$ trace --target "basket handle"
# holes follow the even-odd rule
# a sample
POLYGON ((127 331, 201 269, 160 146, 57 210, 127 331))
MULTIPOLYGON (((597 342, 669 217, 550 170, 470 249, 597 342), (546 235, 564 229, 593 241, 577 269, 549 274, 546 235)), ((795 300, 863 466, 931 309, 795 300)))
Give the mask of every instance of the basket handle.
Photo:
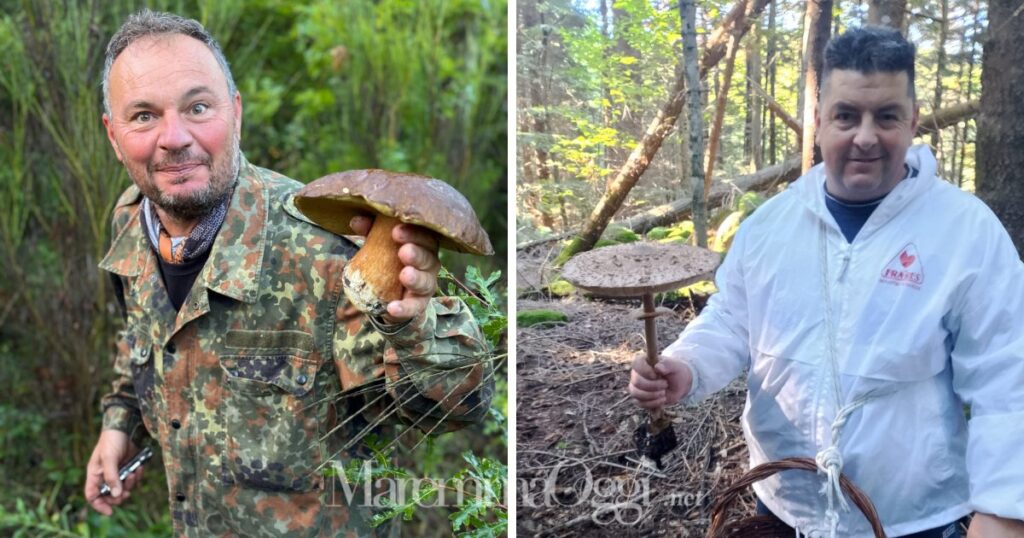
MULTIPOLYGON (((715 538, 724 529, 726 509, 735 502, 745 488, 780 471, 795 469, 801 469, 817 473, 818 469, 815 461, 809 458, 788 458, 781 460, 758 465, 746 473, 719 496, 712 508, 710 525, 707 534, 707 538, 715 538)), ((877 513, 869 498, 844 475, 840 475, 840 484, 843 491, 862 512, 870 524, 876 538, 886 538, 877 513)))

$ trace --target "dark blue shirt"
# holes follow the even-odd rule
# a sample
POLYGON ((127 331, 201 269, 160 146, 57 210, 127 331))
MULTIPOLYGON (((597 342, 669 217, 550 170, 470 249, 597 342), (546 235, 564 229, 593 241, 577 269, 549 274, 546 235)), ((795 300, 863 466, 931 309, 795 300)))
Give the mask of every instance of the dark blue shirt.
MULTIPOLYGON (((826 188, 825 193, 825 200, 826 206, 838 224, 848 243, 852 242, 875 209, 880 205, 885 196, 872 200, 857 202, 850 202, 839 200, 828 193, 826 188)), ((907 172, 906 179, 917 175, 917 169, 905 165, 907 172)))

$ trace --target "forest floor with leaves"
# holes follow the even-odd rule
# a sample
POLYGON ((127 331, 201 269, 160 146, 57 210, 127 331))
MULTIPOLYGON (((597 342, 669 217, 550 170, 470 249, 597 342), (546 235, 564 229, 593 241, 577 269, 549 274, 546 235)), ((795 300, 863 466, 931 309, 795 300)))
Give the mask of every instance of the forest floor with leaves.
MULTIPOLYGON (((739 424, 746 392, 740 379, 696 407, 673 406, 674 426, 680 445, 664 458, 662 470, 639 460, 632 436, 644 415, 626 393, 632 356, 644 349, 643 324, 629 315, 640 306, 640 301, 593 299, 578 294, 553 298, 539 290, 552 278, 549 261, 558 253, 550 243, 521 251, 517 255, 518 311, 545 309, 566 313, 569 321, 517 328, 517 534, 524 536, 704 536, 715 496, 746 471, 749 457, 739 424)), ((686 298, 661 304, 675 313, 658 318, 658 348, 665 348, 697 313, 703 301, 686 298)), ((731 515, 753 512, 753 495, 747 491, 731 515)))

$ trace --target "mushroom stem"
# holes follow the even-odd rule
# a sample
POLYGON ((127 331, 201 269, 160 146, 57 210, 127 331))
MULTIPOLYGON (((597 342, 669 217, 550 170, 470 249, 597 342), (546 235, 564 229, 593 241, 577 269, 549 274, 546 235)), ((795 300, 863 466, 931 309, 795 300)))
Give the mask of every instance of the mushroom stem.
POLYGON ((642 297, 644 316, 645 335, 648 364, 653 368, 657 364, 659 355, 658 356, 656 326, 656 309, 654 305, 653 297, 653 293, 644 293, 642 297))
POLYGON ((398 257, 399 244, 392 239, 392 229, 401 222, 397 219, 381 215, 377 215, 364 244, 344 269, 344 275, 346 294, 351 302, 362 311, 372 315, 380 316, 386 314, 387 303, 402 298, 404 290, 399 280, 399 274, 404 266, 398 257))
MULTIPOLYGON (((642 295, 645 336, 647 355, 647 362, 652 368, 658 363, 659 357, 657 342, 656 323, 657 312, 654 304, 653 293, 648 292, 642 295)), ((664 415, 662 407, 650 410, 650 423, 649 430, 652 435, 656 434, 670 426, 670 419, 664 415)))

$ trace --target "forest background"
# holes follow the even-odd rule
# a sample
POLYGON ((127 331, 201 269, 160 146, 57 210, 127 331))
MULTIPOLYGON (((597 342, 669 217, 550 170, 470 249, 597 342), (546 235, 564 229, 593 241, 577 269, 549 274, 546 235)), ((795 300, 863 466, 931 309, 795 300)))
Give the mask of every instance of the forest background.
MULTIPOLYGON (((726 218, 738 209, 744 192, 755 202, 783 188, 801 172, 802 139, 813 139, 812 108, 807 108, 806 89, 827 36, 870 22, 898 27, 917 46, 916 93, 922 113, 916 142, 931 145, 945 179, 981 197, 996 211, 1020 249, 1024 246, 1024 212, 1018 209, 1024 194, 1021 158, 1012 156, 1024 132, 1021 109, 1009 103, 1021 93, 1022 71, 1009 60, 1021 55, 1022 46, 1010 38, 1021 25, 1021 3, 1013 0, 976 0, 764 1, 705 0, 697 2, 696 39, 701 84, 702 166, 707 183, 710 238, 733 231, 739 220, 726 218), (989 25, 991 9, 1001 14, 994 26, 989 25), (990 89, 985 100, 982 95, 983 77, 990 89)), ((654 228, 670 227, 667 233, 689 239, 692 183, 689 117, 685 108, 680 2, 659 0, 524 0, 517 3, 517 242, 528 247, 546 239, 565 239, 592 228, 599 204, 619 196, 622 205, 604 209, 617 220, 611 227, 593 226, 606 242, 627 230, 642 234, 654 228)))
MULTIPOLYGON (((108 280, 96 267, 109 245, 109 220, 114 201, 131 182, 110 147, 103 129, 100 82, 105 45, 127 15, 145 6, 197 19, 218 39, 231 66, 244 102, 242 149, 250 162, 307 182, 334 171, 375 167, 426 174, 446 180, 469 197, 499 253, 490 259, 441 255, 448 270, 475 292, 475 298, 457 286, 486 326, 497 369, 498 391, 488 420, 477 428, 439 437, 398 454, 395 471, 442 478, 473 474, 502 486, 506 460, 505 278, 507 188, 507 3, 503 0, 346 1, 304 0, 17 1, 0 0, 0 211, 0 479, 0 534, 32 536, 165 536, 170 533, 165 479, 158 458, 148 466, 141 490, 109 520, 84 507, 84 469, 100 428, 99 399, 110 387, 114 337, 121 320, 108 280)), ((452 515, 462 530, 500 531, 504 524, 504 499, 498 494, 452 512, 403 507, 401 513, 415 518, 403 528, 412 535, 449 533, 452 515)))

